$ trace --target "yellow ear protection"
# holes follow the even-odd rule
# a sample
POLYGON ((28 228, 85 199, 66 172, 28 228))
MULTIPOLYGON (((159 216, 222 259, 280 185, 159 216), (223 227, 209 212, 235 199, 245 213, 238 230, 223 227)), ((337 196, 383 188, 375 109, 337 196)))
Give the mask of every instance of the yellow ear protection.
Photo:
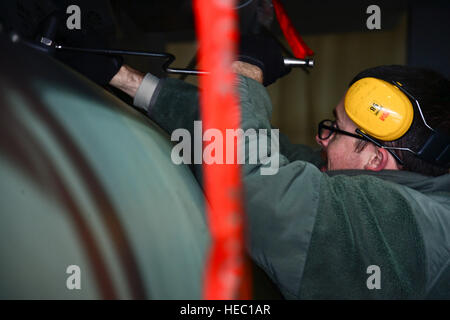
MULTIPOLYGON (((419 103, 400 83, 394 81, 390 82, 370 77, 357 80, 349 89, 345 97, 345 110, 350 119, 360 128, 355 131, 378 146, 389 150, 393 149, 409 151, 424 160, 440 166, 449 167, 450 161, 450 137, 443 133, 430 127, 426 122, 419 103), (430 137, 418 151, 414 151, 409 148, 384 147, 379 141, 393 141, 402 137, 410 129, 414 116, 415 111, 411 101, 413 101, 425 125, 431 132, 430 137)), ((390 153, 402 164, 402 162, 394 152, 390 153)))

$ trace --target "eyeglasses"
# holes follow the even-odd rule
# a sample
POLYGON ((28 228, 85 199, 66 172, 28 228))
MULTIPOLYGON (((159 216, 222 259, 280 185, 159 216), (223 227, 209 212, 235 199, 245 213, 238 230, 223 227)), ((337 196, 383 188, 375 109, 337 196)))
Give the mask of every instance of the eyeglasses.
POLYGON ((339 128, 336 122, 331 120, 325 119, 319 123, 318 131, 318 135, 321 140, 326 140, 330 138, 333 133, 337 133, 353 137, 359 139, 367 141, 370 141, 360 135, 355 134, 339 129, 339 128))
POLYGON ((350 132, 339 129, 336 122, 331 120, 325 119, 320 122, 318 128, 318 137, 322 140, 326 140, 330 138, 334 133, 346 135, 358 139, 365 141, 374 143, 377 147, 386 149, 399 163, 399 164, 404 165, 403 161, 390 149, 401 149, 399 148, 393 148, 385 146, 380 143, 364 133, 361 130, 357 129, 356 130, 357 135, 350 132))

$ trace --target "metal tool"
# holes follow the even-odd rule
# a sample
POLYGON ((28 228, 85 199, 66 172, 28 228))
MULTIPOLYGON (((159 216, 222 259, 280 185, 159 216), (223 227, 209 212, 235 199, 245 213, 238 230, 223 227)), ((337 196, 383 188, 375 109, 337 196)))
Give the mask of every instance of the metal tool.
POLYGON ((175 59, 175 56, 169 53, 153 52, 139 51, 111 49, 100 49, 78 48, 65 46, 56 44, 54 49, 60 50, 75 51, 89 53, 97 54, 120 55, 132 55, 149 57, 166 59, 162 66, 163 70, 167 73, 174 74, 202 75, 208 74, 208 72, 196 70, 187 69, 171 68, 170 66, 175 59))
MULTIPOLYGON (((129 55, 142 56, 156 58, 161 58, 167 60, 161 65, 165 73, 172 74, 193 75, 197 76, 202 75, 206 75, 210 72, 200 70, 173 68, 169 66, 175 61, 175 56, 169 53, 126 50, 116 49, 98 49, 74 47, 65 46, 48 40, 48 37, 42 37, 39 44, 21 38, 16 34, 12 34, 10 39, 14 42, 20 42, 30 47, 43 51, 49 52, 53 50, 59 50, 72 51, 96 54, 117 55, 129 55)), ((314 65, 314 59, 306 59, 284 58, 285 65, 291 67, 307 67, 312 68, 314 65)))
MULTIPOLYGON (((122 50, 108 49, 95 49, 79 48, 69 47, 61 45, 56 44, 54 49, 61 50, 66 50, 100 54, 123 55, 134 55, 150 57, 161 58, 165 58, 166 62, 162 66, 163 70, 167 73, 172 74, 199 75, 206 75, 210 72, 192 69, 188 69, 172 68, 170 66, 175 59, 175 56, 169 53, 161 53, 141 51, 122 50)), ((306 59, 284 58, 284 65, 291 67, 314 67, 314 59, 306 59)))

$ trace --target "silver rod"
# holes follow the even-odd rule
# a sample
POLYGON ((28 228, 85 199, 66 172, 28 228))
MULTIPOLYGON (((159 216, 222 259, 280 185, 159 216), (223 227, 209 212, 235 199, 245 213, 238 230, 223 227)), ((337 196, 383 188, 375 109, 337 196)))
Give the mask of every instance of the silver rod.
POLYGON ((314 60, 312 59, 302 59, 288 58, 284 58, 284 62, 285 66, 294 67, 299 67, 303 66, 312 68, 313 66, 314 68, 314 60))
MULTIPOLYGON (((206 75, 210 73, 207 71, 184 69, 174 68, 169 68, 169 65, 176 59, 173 55, 166 53, 124 50, 104 49, 79 48, 69 47, 56 44, 55 48, 59 50, 64 50, 103 54, 111 54, 138 55, 143 56, 164 58, 168 59, 166 63, 163 66, 164 71, 171 74, 200 75, 206 75)), ((314 67, 314 59, 309 59, 284 58, 284 62, 285 66, 292 67, 307 67, 311 68, 314 67)))
MULTIPOLYGON (((301 67, 303 66, 312 68, 313 66, 314 68, 314 60, 312 59, 300 59, 288 58, 284 58, 284 62, 285 66, 294 67, 301 67)), ((194 70, 186 69, 182 69, 168 68, 164 70, 168 73, 174 74, 195 75, 197 76, 202 75, 207 75, 210 73, 207 71, 194 70)))

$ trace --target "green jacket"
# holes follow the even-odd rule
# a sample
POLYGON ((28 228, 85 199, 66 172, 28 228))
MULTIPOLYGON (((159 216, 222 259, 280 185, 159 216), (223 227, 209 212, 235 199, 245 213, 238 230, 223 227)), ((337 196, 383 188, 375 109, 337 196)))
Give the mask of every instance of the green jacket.
MULTIPOLYGON (((279 171, 274 175, 261 175, 259 171, 261 164, 246 164, 242 166, 246 210, 250 230, 249 251, 252 258, 265 270, 287 299, 450 299, 450 175, 430 177, 403 171, 339 171, 323 173, 318 168, 321 159, 309 147, 292 145, 282 136, 280 140, 279 171), (373 288, 377 274, 381 288, 373 288), (379 266, 379 273, 373 270, 371 266, 379 266)), ((199 120, 197 88, 177 80, 165 79, 160 81, 150 103, 149 116, 169 133, 178 128, 193 130, 193 120, 199 120)), ((242 129, 261 128, 271 129, 271 102, 264 87, 251 79, 239 77, 239 86, 242 129)), ((200 170, 197 165, 193 170, 201 182, 200 170)))

